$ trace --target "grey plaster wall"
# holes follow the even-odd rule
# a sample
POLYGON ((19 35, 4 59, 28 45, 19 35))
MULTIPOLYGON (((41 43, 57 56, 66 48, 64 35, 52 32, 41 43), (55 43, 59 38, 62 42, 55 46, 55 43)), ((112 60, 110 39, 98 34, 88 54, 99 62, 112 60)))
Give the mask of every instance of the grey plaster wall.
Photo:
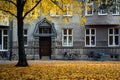
POLYGON ((113 15, 109 13, 106 15, 98 15, 97 11, 95 14, 94 12, 94 14, 90 16, 86 16, 87 18, 86 17, 87 22, 86 20, 86 25, 118 25, 120 21, 120 16, 118 15, 113 15))

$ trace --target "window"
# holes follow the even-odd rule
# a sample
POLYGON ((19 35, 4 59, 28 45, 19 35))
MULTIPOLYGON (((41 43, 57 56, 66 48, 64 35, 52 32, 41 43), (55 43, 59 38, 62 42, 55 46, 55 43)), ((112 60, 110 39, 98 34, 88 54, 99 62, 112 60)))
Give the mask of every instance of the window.
POLYGON ((59 6, 58 8, 55 4, 54 7, 54 8, 50 10, 50 16, 56 17, 60 16, 60 11, 59 6))
POLYGON ((112 14, 115 15, 119 15, 120 13, 119 11, 120 7, 120 3, 116 0, 112 0, 111 2, 113 5, 112 10, 112 14))
POLYGON ((46 28, 40 27, 39 29, 39 33, 44 34, 50 34, 51 32, 51 28, 49 27, 44 27, 46 28))
POLYGON ((86 14, 87 16, 92 15, 93 15, 93 2, 89 1, 86 3, 86 14))
POLYGON ((100 8, 98 14, 101 15, 107 15, 107 9, 106 8, 107 4, 107 0, 102 0, 99 5, 100 5, 99 8, 100 8))
POLYGON ((108 31, 108 45, 111 46, 118 46, 119 44, 119 29, 117 28, 110 28, 108 31))
POLYGON ((62 34, 62 45, 65 46, 72 46, 73 44, 73 29, 63 29, 62 34))
POLYGON ((87 30, 86 28, 85 35, 86 35, 85 40, 85 45, 88 46, 95 46, 96 44, 96 29, 92 28, 88 28, 87 30))
POLYGON ((24 45, 27 46, 28 44, 28 39, 27 41, 28 35, 27 29, 24 29, 24 45))
POLYGON ((3 15, 2 11, 1 13, 0 11, 0 25, 9 26, 9 19, 7 18, 10 18, 6 15, 3 15))
POLYGON ((8 48, 8 30, 4 29, 5 30, 0 29, 0 50, 7 50, 8 48))
POLYGON ((62 10, 58 7, 59 6, 62 7, 62 2, 60 0, 54 0, 54 3, 57 4, 57 5, 53 5, 51 10, 50 10, 50 16, 52 16, 52 17, 59 17, 62 11, 62 10), (57 5, 58 5, 58 6, 57 5))
POLYGON ((70 4, 64 4, 63 8, 64 10, 65 11, 63 16, 72 16, 72 5, 70 4))

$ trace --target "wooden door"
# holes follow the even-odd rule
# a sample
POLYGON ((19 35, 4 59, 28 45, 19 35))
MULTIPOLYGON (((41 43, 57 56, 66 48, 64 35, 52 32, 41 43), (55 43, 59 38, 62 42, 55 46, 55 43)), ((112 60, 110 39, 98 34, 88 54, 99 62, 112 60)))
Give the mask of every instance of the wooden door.
POLYGON ((40 60, 42 56, 49 56, 50 58, 51 54, 51 37, 40 37, 39 40, 39 50, 40 60))

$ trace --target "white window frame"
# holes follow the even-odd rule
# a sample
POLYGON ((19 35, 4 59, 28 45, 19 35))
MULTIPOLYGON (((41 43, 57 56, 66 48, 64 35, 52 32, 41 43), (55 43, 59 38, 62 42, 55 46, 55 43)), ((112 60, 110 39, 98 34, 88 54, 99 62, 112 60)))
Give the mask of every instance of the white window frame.
MULTIPOLYGON (((119 34, 115 34, 115 32, 114 34, 115 28, 109 28, 108 31, 108 46, 111 47, 115 46, 113 47, 117 46, 115 47, 119 46, 120 42, 119 39, 120 41, 120 35, 119 34), (113 38, 113 44, 111 45, 109 44, 110 40, 109 41, 109 36, 112 36, 113 38), (118 45, 115 45, 115 36, 118 36, 118 45), (112 29, 113 30, 113 34, 109 34, 109 30, 112 29)), ((120 34, 120 32, 119 28, 117 28, 119 32, 120 34)))
POLYGON ((67 47, 72 47, 73 46, 73 29, 72 28, 63 28, 62 31, 62 46, 67 47), (65 36, 67 37, 67 41, 65 42, 67 42, 65 46, 64 43, 64 36, 65 36), (69 37, 71 36, 72 38, 72 42, 70 46, 69 42, 69 37), (72 30, 72 34, 70 35, 69 34, 69 29, 71 29, 72 30), (64 29, 65 29, 67 30, 67 34, 65 35, 64 33, 64 29))
POLYGON ((95 47, 96 46, 96 28, 86 28, 85 31, 85 46, 88 47, 95 47), (94 36, 95 38, 95 44, 93 45, 92 46, 92 41, 91 37, 94 36), (88 35, 89 37, 89 41, 90 45, 87 45, 86 38, 88 35), (93 34, 90 32, 94 29, 95 30, 95 34, 93 34), (86 34, 86 30, 88 29, 89 30, 89 34, 86 34))
POLYGON ((24 46, 28 46, 28 29, 24 29, 24 31, 27 30, 27 35, 26 33, 25 35, 23 31, 24 36, 25 37, 27 37, 27 44, 24 44, 24 46))
MULTIPOLYGON (((102 11, 101 8, 98 12, 98 15, 107 15, 108 13, 107 12, 104 14, 100 12, 102 11)), ((101 3, 100 2, 99 7, 102 3, 103 4, 102 0, 101 3)), ((107 0, 106 3, 104 4, 107 4, 107 0)))
POLYGON ((87 16, 92 16, 93 14, 93 2, 89 3, 88 2, 86 3, 85 14, 87 16), (88 6, 92 6, 92 14, 88 14, 88 9, 87 11, 88 6))
POLYGON ((63 7, 67 6, 66 12, 64 13, 67 13, 62 15, 64 16, 70 16, 71 18, 72 14, 72 4, 63 4, 63 7), (68 13, 69 9, 69 6, 71 11, 69 12, 68 13))
POLYGON ((7 37, 7 41, 8 39, 8 30, 6 29, 0 29, 2 31, 1 36, 2 36, 1 39, 2 37, 1 47, 0 51, 8 51, 8 40, 7 43, 7 49, 4 49, 4 37, 7 37), (7 35, 4 35, 4 30, 7 30, 7 35))

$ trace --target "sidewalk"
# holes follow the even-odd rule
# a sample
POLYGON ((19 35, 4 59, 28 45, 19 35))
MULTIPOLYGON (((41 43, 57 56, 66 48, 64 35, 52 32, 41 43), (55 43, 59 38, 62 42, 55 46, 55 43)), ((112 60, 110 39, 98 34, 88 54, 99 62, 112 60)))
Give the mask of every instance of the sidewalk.
MULTIPOLYGON (((120 61, 92 61, 78 60, 27 60, 28 64, 59 64, 57 63, 62 64, 66 64, 71 63, 71 64, 75 63, 78 64, 76 63, 80 64, 84 63, 84 62, 89 64, 90 63, 110 63, 108 62, 113 63, 120 63, 120 61)), ((13 61, 5 60, 0 60, 0 65, 3 64, 15 64, 19 61, 17 60, 11 60, 13 61)))
MULTIPOLYGON (((73 60, 74 61, 68 60, 27 60, 28 64, 49 64, 62 63, 64 64, 71 63, 86 62, 90 62, 88 61, 76 60, 77 61, 73 60)), ((0 64, 15 64, 19 61, 17 60, 11 60, 13 61, 5 60, 0 60, 0 64)))
POLYGON ((17 61, 13 61, 5 60, 0 60, 0 64, 16 64, 17 61))

